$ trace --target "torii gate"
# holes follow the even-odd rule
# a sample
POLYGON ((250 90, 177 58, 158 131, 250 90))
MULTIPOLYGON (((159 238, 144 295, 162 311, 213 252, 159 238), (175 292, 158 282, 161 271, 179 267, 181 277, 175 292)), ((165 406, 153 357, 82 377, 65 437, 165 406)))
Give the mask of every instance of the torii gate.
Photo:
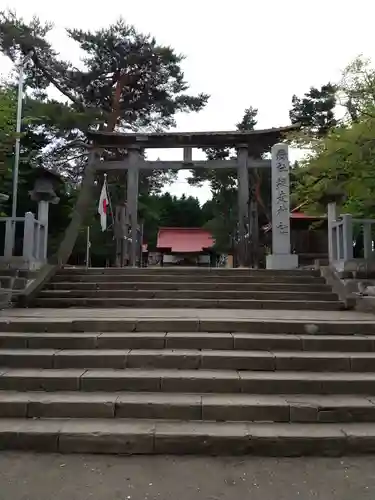
MULTIPOLYGON (((109 172, 115 170, 127 170, 127 203, 130 226, 133 235, 137 234, 138 222, 138 190, 140 169, 175 170, 199 168, 218 169, 236 169, 238 174, 238 261, 240 266, 245 267, 248 263, 248 247, 246 239, 246 228, 250 226, 250 209, 249 170, 260 168, 272 168, 272 198, 273 254, 267 258, 267 267, 290 269, 298 266, 297 256, 290 255, 289 192, 289 166, 287 145, 276 144, 285 133, 295 129, 295 126, 249 131, 179 133, 181 132, 152 133, 148 134, 138 133, 92 132, 87 133, 88 141, 87 146, 90 150, 89 160, 85 171, 80 193, 73 215, 57 254, 58 264, 63 265, 67 262, 72 251, 81 225, 86 214, 92 196, 96 171, 109 172), (230 147, 237 149, 237 158, 229 160, 192 161, 192 148, 221 148, 230 147), (151 148, 183 148, 183 161, 146 161, 141 152, 151 148), (124 158, 118 161, 101 161, 100 151, 113 149, 126 151, 124 158), (262 152, 272 147, 272 161, 260 159, 262 152)), ((136 266, 137 240, 132 237, 130 259, 131 266, 136 266)))

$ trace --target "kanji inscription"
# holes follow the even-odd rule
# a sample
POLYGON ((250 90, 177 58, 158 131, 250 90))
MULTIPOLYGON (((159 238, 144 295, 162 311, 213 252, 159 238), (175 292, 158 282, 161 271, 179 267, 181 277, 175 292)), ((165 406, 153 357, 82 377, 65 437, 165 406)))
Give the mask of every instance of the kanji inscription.
POLYGON ((272 227, 273 253, 282 254, 290 254, 290 201, 289 178, 289 168, 288 147, 284 144, 277 144, 272 149, 272 227))

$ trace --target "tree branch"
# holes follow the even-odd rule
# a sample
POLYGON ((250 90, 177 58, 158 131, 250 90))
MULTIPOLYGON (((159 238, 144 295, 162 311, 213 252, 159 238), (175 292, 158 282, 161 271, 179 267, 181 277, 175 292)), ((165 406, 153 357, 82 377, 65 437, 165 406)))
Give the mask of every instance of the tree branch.
POLYGON ((55 86, 58 90, 75 104, 78 106, 81 111, 85 111, 86 109, 82 102, 75 97, 72 93, 62 87, 59 83, 49 72, 46 68, 40 61, 34 50, 33 56, 32 54, 32 59, 36 67, 40 69, 51 84, 55 86))

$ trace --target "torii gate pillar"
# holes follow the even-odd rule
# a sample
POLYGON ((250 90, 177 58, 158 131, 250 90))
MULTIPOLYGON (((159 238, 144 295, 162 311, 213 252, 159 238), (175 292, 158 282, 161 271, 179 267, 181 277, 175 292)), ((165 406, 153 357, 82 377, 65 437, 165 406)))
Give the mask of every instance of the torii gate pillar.
POLYGON ((127 171, 127 203, 131 233, 130 255, 130 266, 135 267, 137 266, 137 251, 138 243, 137 239, 138 235, 138 203, 139 181, 139 163, 142 158, 139 150, 137 149, 129 148, 128 155, 129 167, 127 171))
POLYGON ((239 267, 246 267, 248 264, 248 238, 245 236, 249 226, 249 184, 248 161, 248 148, 247 147, 240 147, 237 154, 238 164, 237 174, 238 176, 238 261, 239 267))

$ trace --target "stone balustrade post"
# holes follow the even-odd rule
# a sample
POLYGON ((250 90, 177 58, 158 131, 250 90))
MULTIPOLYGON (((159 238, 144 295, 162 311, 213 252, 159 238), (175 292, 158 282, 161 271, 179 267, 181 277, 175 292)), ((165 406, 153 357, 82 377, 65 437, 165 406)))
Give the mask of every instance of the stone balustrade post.
POLYGON ((346 262, 353 259, 353 228, 352 215, 348 214, 342 215, 343 227, 343 260, 346 262))
POLYGON ((23 258, 29 262, 33 260, 34 256, 35 241, 34 240, 34 234, 35 218, 33 213, 27 212, 25 215, 24 225, 23 248, 23 258))
POLYGON ((38 258, 41 262, 45 262, 47 259, 48 234, 48 228, 49 206, 49 202, 44 200, 40 200, 38 204, 38 220, 41 225, 39 231, 39 251, 38 258))
POLYGON ((337 206, 335 202, 328 203, 327 210, 328 234, 328 246, 329 262, 331 263, 337 259, 337 252, 338 252, 336 235, 333 227, 333 223, 337 220, 337 206))
POLYGON ((11 258, 13 254, 13 236, 15 232, 15 227, 16 221, 11 218, 7 218, 6 222, 5 223, 5 231, 4 252, 4 257, 7 259, 11 259, 11 258))
POLYGON ((372 240, 372 224, 370 223, 365 223, 364 221, 363 226, 364 250, 364 259, 367 260, 371 259, 373 251, 372 248, 373 241, 372 240))

